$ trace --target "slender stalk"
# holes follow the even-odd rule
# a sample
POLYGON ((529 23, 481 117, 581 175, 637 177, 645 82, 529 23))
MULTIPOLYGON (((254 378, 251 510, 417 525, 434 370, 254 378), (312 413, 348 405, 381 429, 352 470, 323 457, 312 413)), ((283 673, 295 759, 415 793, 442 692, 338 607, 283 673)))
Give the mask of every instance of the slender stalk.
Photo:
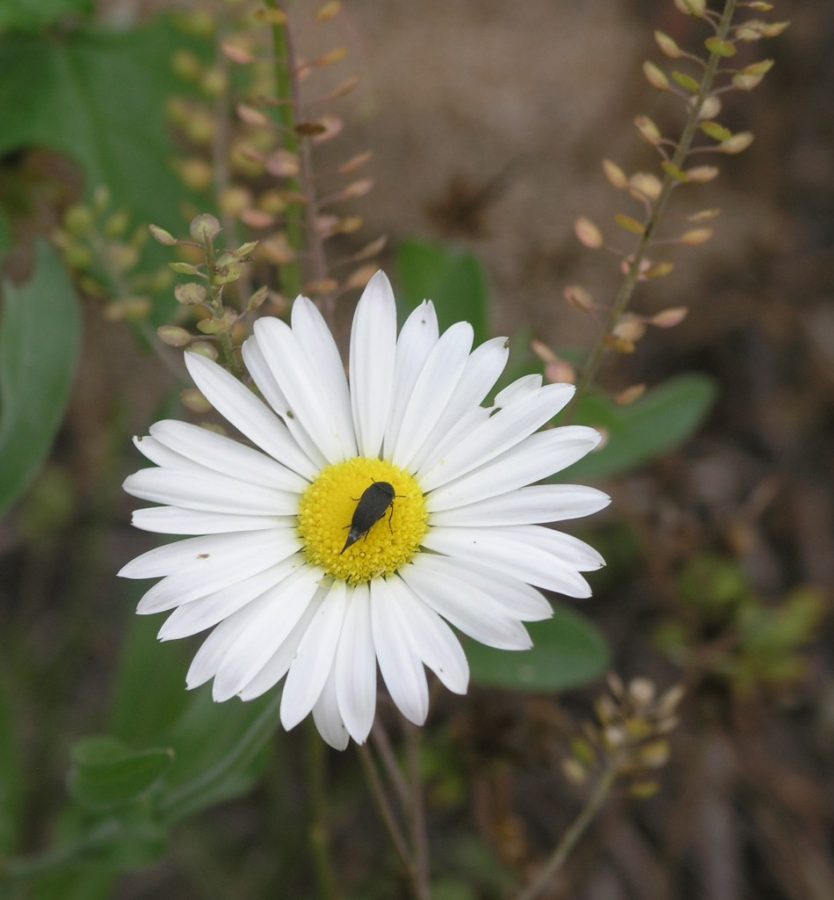
MULTIPOLYGON (((275 110, 276 120, 282 131, 281 138, 285 149, 300 158, 300 141, 296 128, 297 108, 293 93, 293 81, 294 75, 288 27, 286 23, 276 23, 272 28, 273 53, 275 62, 275 85, 277 105, 275 110)), ((286 214, 286 224, 288 241, 295 253, 295 259, 280 266, 281 284, 286 295, 292 299, 301 292, 303 279, 300 260, 304 247, 304 236, 301 206, 297 203, 289 203, 286 214)), ((277 0, 265 0, 267 7, 280 12, 287 12, 277 0)), ((302 193, 300 182, 296 179, 288 179, 288 186, 292 192, 302 193)))
POLYGON ((310 798, 312 818, 309 830, 309 839, 320 895, 323 900, 337 900, 339 894, 329 852, 329 827, 326 788, 325 784, 326 766, 325 746, 314 726, 310 723, 308 730, 308 765, 310 798))
MULTIPOLYGON (((216 319, 223 320, 224 310, 222 298, 223 286, 215 283, 215 265, 216 255, 213 242, 210 238, 203 244, 208 275, 210 298, 210 305, 216 319)), ((227 370, 236 375, 241 375, 241 365, 235 353, 228 330, 220 330, 216 336, 227 370)))
POLYGON ((413 889, 415 897, 422 900, 416 886, 417 882, 416 870, 405 839, 393 813, 392 807, 387 795, 370 750, 366 744, 357 747, 360 760, 374 803, 409 879, 413 889))
POLYGON ((532 900, 542 895, 551 885, 552 878, 559 872, 575 846, 604 804, 611 792, 618 776, 618 770, 616 764, 612 762, 604 771, 582 810, 570 826, 534 881, 518 894, 515 900, 532 900))
POLYGON ((387 733, 378 716, 374 723, 371 733, 371 739, 385 769, 392 786, 404 811, 408 808, 411 801, 409 787, 394 753, 387 733))
MULTIPOLYGON (((577 397, 584 395, 593 383, 607 351, 606 340, 613 330, 628 307, 639 277, 641 265, 652 243, 653 237, 665 211, 674 188, 678 182, 674 175, 666 171, 659 194, 656 200, 629 266, 628 273, 620 285, 607 317, 604 332, 591 351, 581 372, 577 387, 577 397)), ((721 59, 718 53, 712 52, 708 60, 683 131, 671 160, 672 167, 681 168, 688 155, 697 130, 701 109, 711 90, 721 59)), ((716 34, 720 40, 725 40, 728 35, 737 0, 726 0, 716 34)))
POLYGON ((421 731, 416 727, 406 723, 406 746, 411 800, 409 809, 411 822, 411 828, 416 874, 415 886, 419 891, 418 896, 423 900, 431 900, 430 858, 428 837, 423 799, 423 789, 421 759, 421 731))

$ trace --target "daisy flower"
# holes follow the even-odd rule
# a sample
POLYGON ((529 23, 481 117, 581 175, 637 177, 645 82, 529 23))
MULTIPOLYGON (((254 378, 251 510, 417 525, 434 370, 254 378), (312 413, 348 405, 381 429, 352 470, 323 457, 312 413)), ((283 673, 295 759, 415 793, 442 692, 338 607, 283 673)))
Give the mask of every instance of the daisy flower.
POLYGON ((138 603, 139 614, 172 611, 159 632, 160 640, 182 638, 211 629, 187 672, 188 689, 211 681, 214 700, 253 699, 284 681, 279 717, 289 730, 311 713, 324 740, 335 748, 366 741, 375 716, 378 666, 390 696, 407 720, 422 725, 428 713, 427 667, 453 693, 467 692, 468 662, 454 629, 489 646, 518 652, 532 646, 523 622, 547 619, 553 612, 540 588, 579 598, 591 595, 582 573, 604 565, 601 556, 587 544, 543 524, 591 514, 610 500, 592 487, 535 483, 572 464, 598 444, 599 434, 589 427, 567 426, 539 432, 572 398, 573 385, 543 384, 540 376, 524 376, 497 394, 491 407, 482 405, 508 361, 507 339, 492 339, 473 350, 473 327, 462 321, 440 334, 433 304, 425 301, 409 315, 398 336, 395 301, 387 277, 378 271, 362 294, 351 328, 349 380, 332 336, 314 303, 301 296, 294 302, 290 325, 275 317, 260 318, 241 353, 258 395, 207 357, 186 352, 187 371, 216 411, 250 441, 249 445, 198 426, 171 420, 158 421, 135 445, 154 464, 126 478, 124 489, 133 496, 159 505, 135 511, 132 524, 147 531, 192 536, 145 552, 118 573, 127 578, 161 578, 138 603))

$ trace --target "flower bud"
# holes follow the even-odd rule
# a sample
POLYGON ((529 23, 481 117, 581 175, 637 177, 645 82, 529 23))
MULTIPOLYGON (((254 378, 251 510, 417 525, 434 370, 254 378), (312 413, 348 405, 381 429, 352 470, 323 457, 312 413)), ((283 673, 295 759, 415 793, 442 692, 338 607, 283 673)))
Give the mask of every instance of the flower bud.
POLYGON ((217 349, 214 344, 209 343, 206 341, 197 341, 192 343, 189 349, 189 352, 194 353, 214 361, 218 359, 219 354, 217 349))
POLYGON ((677 326, 685 319, 688 314, 688 307, 670 307, 656 314, 648 320, 651 325, 662 328, 671 328, 677 326))
POLYGON ((674 40, 668 35, 656 29, 654 33, 654 38, 660 49, 668 58, 678 58, 684 56, 683 52, 674 40))
POLYGON ((735 56, 737 51, 735 45, 730 41, 721 39, 716 36, 712 36, 707 38, 704 42, 705 47, 710 53, 723 58, 727 58, 735 56))
POLYGON ((582 216, 577 218, 574 224, 574 232, 581 243, 588 248, 595 249, 602 247, 604 240, 602 233, 598 227, 587 217, 582 216))
POLYGON ((191 282, 177 285, 174 290, 176 300, 183 305, 198 305, 206 302, 207 296, 206 288, 202 284, 191 282))
POLYGON ((614 217, 614 221, 619 227, 628 232, 637 235, 643 235, 645 231, 645 226, 634 217, 621 213, 617 213, 614 217))
POLYGON ((315 20, 319 23, 324 23, 333 19, 341 11, 342 3, 337 0, 331 0, 321 6, 315 14, 315 20))
POLYGON ((670 83, 668 78, 664 72, 656 65, 650 61, 644 61, 643 66, 644 75, 649 83, 657 90, 666 91, 670 89, 670 83))
POLYGON ((714 232, 709 228, 699 228, 690 230, 686 232, 679 238, 679 242, 688 246, 696 246, 704 244, 710 241, 714 232))
POLYGON ((185 329, 179 326, 171 325, 164 325, 157 328, 157 334, 161 341, 169 346, 176 347, 184 347, 190 344, 192 337, 190 333, 185 329))
POLYGON ((627 406, 631 404, 641 397, 645 392, 646 388, 646 384, 642 383, 628 387, 614 396, 615 403, 620 406, 627 406))
POLYGON ((585 288, 579 285, 569 285, 564 288, 563 294, 565 298, 570 304, 583 311, 588 312, 593 310, 595 306, 592 296, 585 288))
POLYGON ((686 177, 687 181, 698 183, 706 183, 715 179, 719 175, 719 170, 716 166, 703 165, 694 167, 685 171, 684 173, 686 177))
POLYGON ((617 189, 623 189, 628 186, 628 179, 623 170, 611 160, 605 159, 602 164, 604 173, 609 182, 617 189))
POLYGON ((212 408, 210 403, 200 391, 195 388, 186 388, 180 394, 180 400, 183 406, 195 413, 202 414, 210 412, 212 408))
POLYGON ((654 174, 650 173, 638 172, 631 177, 629 184, 633 192, 650 200, 654 200, 660 195, 662 187, 661 181, 654 174))
POLYGON ((210 214, 201 214, 194 218, 190 224, 190 233, 192 238, 196 241, 202 243, 208 243, 214 240, 221 231, 221 227, 217 218, 210 214))
POLYGON ((720 152, 733 155, 741 153, 751 145, 754 139, 754 135, 749 132, 739 132, 721 143, 718 148, 720 152))
POLYGON ((644 140, 653 145, 658 143, 661 139, 662 135, 656 124, 647 116, 642 115, 635 118, 634 123, 644 140))

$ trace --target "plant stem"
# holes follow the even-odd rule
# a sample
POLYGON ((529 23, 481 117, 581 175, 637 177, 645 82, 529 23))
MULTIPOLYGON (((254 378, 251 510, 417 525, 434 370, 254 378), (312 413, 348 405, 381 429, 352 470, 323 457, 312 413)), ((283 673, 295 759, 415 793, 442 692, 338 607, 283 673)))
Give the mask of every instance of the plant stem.
POLYGON ((310 723, 308 730, 308 764, 311 813, 311 822, 309 830, 309 839, 320 895, 323 900, 336 900, 339 895, 331 862, 329 848, 329 828, 325 781, 326 767, 325 746, 314 726, 310 723))
MULTIPOLYGON (((582 397, 592 385, 608 349, 606 341, 627 309, 637 283, 642 263, 647 253, 675 186, 679 183, 673 174, 665 172, 661 190, 654 204, 629 266, 628 272, 620 285, 607 317, 604 332, 592 349, 582 370, 577 386, 576 397, 582 397)), ((709 56, 697 93, 694 97, 684 129, 671 160, 671 165, 680 170, 688 155, 698 126, 701 109, 711 90, 721 59, 719 53, 713 52, 709 56)), ((723 41, 728 35, 737 0, 726 0, 717 31, 717 37, 723 41)))
MULTIPOLYGON (((222 299, 223 287, 215 284, 215 262, 216 256, 213 242, 209 237, 203 245, 207 269, 210 295, 210 306, 216 320, 222 321, 224 316, 224 309, 222 299)), ((241 371, 240 364, 235 354, 230 335, 228 330, 221 330, 216 335, 226 367, 231 374, 240 375, 241 371)))
MULTIPOLYGON (((297 109, 293 92, 294 71, 287 23, 277 23, 272 26, 273 53, 275 62, 276 118, 282 132, 281 137, 284 149, 300 158, 300 142, 296 127, 297 109)), ((295 254, 295 259, 280 266, 281 284, 284 293, 293 300, 302 290, 302 275, 300 257, 304 249, 304 238, 301 206, 297 203, 289 203, 286 214, 287 239, 295 254)), ((266 0, 266 5, 275 11, 287 13, 278 0, 266 0)), ((298 179, 288 179, 288 186, 291 191, 301 193, 301 185, 298 179)))
POLYGON ((542 895, 550 886, 552 878, 562 867, 575 846, 606 801, 617 779, 618 771, 616 764, 611 762, 601 776, 585 805, 563 836, 536 879, 518 894, 515 900, 531 900, 542 895))
POLYGON ((424 808, 421 760, 421 733, 419 728, 405 723, 407 757, 411 799, 409 809, 411 820, 412 842, 416 873, 415 887, 421 900, 431 900, 430 860, 429 847, 424 808))
POLYGON ((417 873, 405 839, 393 813, 393 810, 378 772, 370 750, 367 745, 361 745, 357 747, 360 760, 371 794, 380 816, 409 879, 415 896, 418 900, 422 900, 417 885, 417 873))

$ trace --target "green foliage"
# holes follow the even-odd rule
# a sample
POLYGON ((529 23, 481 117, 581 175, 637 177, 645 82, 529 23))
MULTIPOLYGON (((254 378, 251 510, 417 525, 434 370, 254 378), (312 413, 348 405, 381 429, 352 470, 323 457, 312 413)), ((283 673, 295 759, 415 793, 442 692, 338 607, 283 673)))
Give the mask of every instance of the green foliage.
POLYGON ((609 651, 603 635, 583 616, 566 608, 560 607, 555 609, 553 618, 542 622, 531 623, 527 626, 535 645, 529 651, 513 652, 498 650, 473 642, 466 644, 473 682, 483 685, 530 692, 548 692, 568 689, 582 685, 600 676, 609 666, 609 651))
POLYGON ((27 488, 40 469, 48 454, 67 405, 78 355, 80 339, 80 320, 74 291, 61 262, 47 244, 38 244, 34 276, 20 289, 7 282, 4 286, 3 314, 0 323, 0 512, 5 511, 27 488))
POLYGON ((73 768, 70 777, 70 792, 79 803, 91 809, 105 809, 125 805, 138 800, 159 784, 162 777, 174 761, 174 752, 169 748, 156 748, 141 750, 132 750, 116 738, 109 736, 87 738, 76 744, 72 752, 73 768))
POLYGON ((628 406, 620 406, 602 395, 591 395, 578 400, 574 421, 603 429, 607 435, 607 443, 603 449, 588 456, 557 476, 559 481, 594 480, 611 477, 636 468, 677 448, 690 438, 707 417, 715 401, 716 389, 713 379, 699 373, 675 377, 656 387, 628 406))
POLYGON ((23 777, 20 757, 16 743, 13 713, 14 707, 4 681, 0 679, 0 856, 12 851, 16 845, 21 803, 22 799, 23 777))
POLYGON ((36 0, 4 0, 0 7, 0 33, 7 31, 36 31, 59 23, 66 18, 88 18, 93 11, 93 0, 36 0))
POLYGON ((399 278, 398 304, 401 311, 410 312, 425 299, 431 299, 435 305, 441 330, 461 320, 471 322, 475 332, 475 344, 490 338, 488 288, 486 274, 478 259, 471 253, 416 240, 409 240, 401 244, 397 252, 396 265, 399 278))

